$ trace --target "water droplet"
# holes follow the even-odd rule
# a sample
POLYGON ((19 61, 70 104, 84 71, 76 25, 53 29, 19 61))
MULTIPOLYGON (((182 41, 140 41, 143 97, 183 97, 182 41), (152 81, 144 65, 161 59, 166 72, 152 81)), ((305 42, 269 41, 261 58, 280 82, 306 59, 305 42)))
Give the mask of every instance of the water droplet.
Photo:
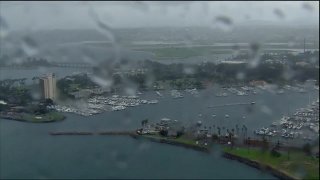
POLYGON ((209 10, 210 6, 207 2, 202 2, 202 9, 204 14, 207 15, 208 15, 209 10))
POLYGON ((195 72, 194 68, 190 67, 184 67, 183 72, 186 74, 190 75, 195 73, 195 72))
POLYGON ((245 73, 243 72, 238 72, 236 76, 237 79, 242 80, 245 78, 245 73))
POLYGON ((135 6, 134 7, 139 10, 145 13, 149 11, 149 4, 147 2, 139 1, 135 1, 133 2, 135 6))
POLYGON ((313 11, 314 9, 314 8, 311 4, 307 2, 303 2, 302 4, 302 8, 308 10, 309 11, 313 11))
POLYGON ((245 17, 246 20, 250 20, 251 18, 252 17, 248 14, 246 14, 245 17))
POLYGON ((40 100, 41 98, 41 94, 38 92, 36 92, 32 91, 31 95, 34 100, 40 100))
POLYGON ((285 16, 282 10, 277 8, 275 9, 273 10, 275 11, 273 11, 275 15, 279 18, 284 18, 285 16))
POLYGON ((129 96, 135 96, 136 94, 136 88, 131 87, 127 87, 126 89, 125 87, 125 94, 129 96))
POLYGON ((310 60, 311 63, 315 63, 319 61, 318 60, 316 57, 312 57, 310 60))
POLYGON ((141 143, 138 147, 138 150, 141 151, 145 150, 150 148, 152 146, 148 143, 143 143, 145 142, 141 143))
POLYGON ((112 80, 111 80, 107 78, 107 79, 96 76, 91 76, 92 81, 96 83, 102 87, 107 89, 111 88, 111 87, 113 84, 112 80))
POLYGON ((146 76, 146 80, 145 85, 150 88, 151 87, 153 87, 155 80, 155 78, 153 74, 149 74, 146 76))
POLYGON ((116 161, 116 166, 120 169, 126 169, 128 166, 129 165, 125 162, 118 161, 117 163, 116 161))
POLYGON ((261 110, 260 108, 261 112, 262 112, 268 115, 272 115, 274 113, 272 111, 268 106, 265 105, 261 106, 261 110))
POLYGON ((219 28, 225 31, 230 31, 232 27, 232 23, 233 25, 232 19, 226 16, 217 16, 214 20, 214 24, 219 28))
POLYGON ((4 19, 4 18, 0 16, 0 38, 5 38, 8 34, 8 29, 9 27, 7 23, 4 19))
POLYGON ((294 76, 294 72, 291 68, 287 68, 283 71, 283 75, 282 75, 285 80, 289 80, 293 78, 294 76))
POLYGON ((126 161, 128 160, 126 159, 128 159, 126 154, 115 152, 116 153, 112 153, 113 158, 115 158, 116 162, 116 166, 121 169, 126 169, 128 165, 126 161))
POLYGON ((88 14, 89 14, 96 23, 97 30, 103 34, 110 40, 112 48, 113 56, 114 54, 114 58, 117 62, 120 58, 120 48, 117 43, 116 39, 114 35, 113 30, 108 24, 100 20, 99 16, 98 15, 91 6, 90 6, 88 14))
POLYGON ((288 47, 293 47, 297 44, 293 41, 289 41, 288 43, 288 47))
POLYGON ((258 66, 260 62, 260 44, 258 43, 250 43, 249 56, 249 62, 248 64, 249 68, 254 68, 258 66))
POLYGON ((37 54, 38 53, 37 44, 32 38, 28 37, 24 37, 22 43, 22 48, 25 53, 29 56, 33 56, 37 54))

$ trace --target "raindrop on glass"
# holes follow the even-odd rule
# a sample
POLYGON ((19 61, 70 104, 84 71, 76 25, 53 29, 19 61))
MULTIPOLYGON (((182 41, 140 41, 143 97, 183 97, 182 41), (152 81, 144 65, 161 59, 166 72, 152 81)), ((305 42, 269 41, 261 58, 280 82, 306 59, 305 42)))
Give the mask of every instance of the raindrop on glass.
POLYGON ((308 11, 313 11, 314 9, 314 7, 308 2, 303 2, 302 4, 302 8, 308 11))
POLYGON ((214 25, 217 25, 217 27, 225 31, 230 31, 232 27, 233 23, 232 19, 226 16, 217 16, 214 20, 214 25))
POLYGON ((282 10, 281 10, 277 8, 275 9, 273 10, 275 11, 273 11, 275 15, 279 18, 284 18, 285 16, 282 10))
POLYGON ((23 51, 27 54, 25 55, 32 56, 33 56, 37 54, 38 53, 38 49, 37 44, 33 39, 29 37, 25 37, 24 39, 23 37, 22 44, 21 44, 23 51))
POLYGON ((0 38, 5 38, 8 34, 8 28, 9 28, 7 23, 4 19, 4 18, 0 16, 0 38))

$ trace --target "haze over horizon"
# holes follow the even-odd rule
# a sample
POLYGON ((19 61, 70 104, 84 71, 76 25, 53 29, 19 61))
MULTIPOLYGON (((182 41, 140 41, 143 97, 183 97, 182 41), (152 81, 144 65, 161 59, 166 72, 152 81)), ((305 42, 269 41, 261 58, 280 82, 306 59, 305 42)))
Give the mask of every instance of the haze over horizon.
POLYGON ((315 2, 305 2, 301 1, 287 2, 281 2, 0 2, 0 15, 2 29, 5 27, 8 31, 17 30, 32 30, 71 29, 78 29, 111 28, 163 27, 180 27, 201 26, 206 27, 228 29, 243 25, 245 26, 254 25, 276 25, 299 26, 315 26, 319 27, 319 3, 315 2))

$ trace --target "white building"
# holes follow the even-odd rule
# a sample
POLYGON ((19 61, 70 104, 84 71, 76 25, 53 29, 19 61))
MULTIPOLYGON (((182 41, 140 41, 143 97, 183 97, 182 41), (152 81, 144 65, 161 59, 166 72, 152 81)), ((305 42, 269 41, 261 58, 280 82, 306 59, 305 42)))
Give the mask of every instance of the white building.
POLYGON ((43 99, 50 99, 55 100, 56 98, 56 79, 54 74, 52 73, 48 73, 50 74, 45 75, 42 77, 40 77, 39 82, 41 90, 41 94, 43 99))

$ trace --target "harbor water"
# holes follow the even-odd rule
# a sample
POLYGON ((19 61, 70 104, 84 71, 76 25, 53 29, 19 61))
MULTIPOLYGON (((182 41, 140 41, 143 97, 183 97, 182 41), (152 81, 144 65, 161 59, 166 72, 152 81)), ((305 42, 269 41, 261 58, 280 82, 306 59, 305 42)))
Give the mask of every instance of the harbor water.
POLYGON ((114 178, 253 178, 276 178, 268 174, 235 161, 231 161, 220 156, 219 146, 214 146, 211 154, 204 153, 179 147, 138 140, 123 136, 64 136, 54 137, 47 133, 56 131, 85 131, 94 132, 108 130, 131 130, 141 126, 141 120, 147 118, 151 122, 156 122, 165 117, 178 120, 187 126, 201 120, 204 126, 220 125, 231 129, 236 124, 245 124, 248 128, 248 132, 263 126, 267 127, 274 121, 280 119, 284 113, 292 114, 297 108, 305 107, 309 102, 309 96, 318 98, 318 91, 310 90, 306 93, 287 91, 283 94, 276 94, 265 91, 256 95, 242 96, 230 95, 226 97, 218 97, 214 95, 217 91, 213 89, 201 90, 198 97, 184 92, 184 98, 173 99, 168 92, 161 92, 164 97, 158 97, 154 91, 144 93, 140 98, 158 98, 159 104, 148 104, 131 107, 121 111, 106 112, 92 116, 86 117, 74 114, 66 113, 66 119, 61 122, 37 124, 0 119, 1 157, 1 178, 114 178), (246 103, 255 101, 255 105, 247 105, 229 106, 214 108, 207 107, 216 105, 238 103, 246 103), (224 117, 228 114, 229 118, 224 117))

